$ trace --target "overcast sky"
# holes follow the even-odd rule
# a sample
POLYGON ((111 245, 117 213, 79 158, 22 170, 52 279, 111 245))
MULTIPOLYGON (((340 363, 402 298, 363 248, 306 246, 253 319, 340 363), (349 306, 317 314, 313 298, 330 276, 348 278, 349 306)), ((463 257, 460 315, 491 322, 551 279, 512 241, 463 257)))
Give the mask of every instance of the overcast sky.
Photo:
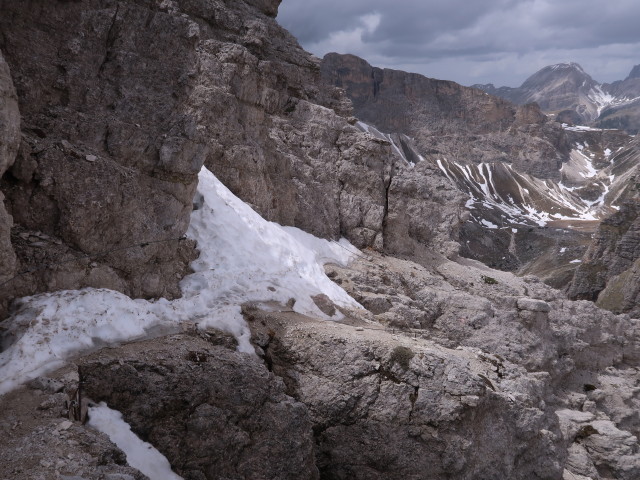
POLYGON ((453 80, 465 85, 477 83, 493 83, 497 86, 519 86, 527 77, 546 65, 571 61, 578 62, 596 81, 609 82, 626 78, 633 66, 640 63, 640 0, 282 0, 278 17, 279 23, 294 34, 305 49, 321 57, 327 52, 352 53, 365 59, 373 65, 420 73, 430 77, 453 80))

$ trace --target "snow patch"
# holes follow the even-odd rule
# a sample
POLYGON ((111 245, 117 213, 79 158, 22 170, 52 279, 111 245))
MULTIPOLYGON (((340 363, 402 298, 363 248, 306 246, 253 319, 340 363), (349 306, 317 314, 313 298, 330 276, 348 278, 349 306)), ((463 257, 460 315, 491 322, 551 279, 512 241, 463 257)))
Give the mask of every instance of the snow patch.
POLYGON ((156 480, 182 480, 182 478, 173 472, 166 457, 150 444, 143 441, 131 431, 130 425, 123 420, 121 413, 108 407, 105 403, 101 402, 98 406, 90 407, 88 412, 89 416, 88 425, 103 433, 126 454, 127 462, 130 466, 137 469, 151 479, 156 480))
POLYGON ((491 222, 485 219, 481 219, 480 222, 481 224, 490 229, 497 229, 499 228, 498 225, 494 224, 491 222))
POLYGON ((241 352, 253 353, 249 329, 241 314, 240 305, 248 301, 273 301, 286 304, 290 298, 296 300, 293 309, 298 313, 337 320, 343 317, 339 312, 331 318, 319 310, 311 297, 325 293, 338 307, 361 308, 343 289, 325 276, 322 263, 333 262, 344 265, 359 251, 345 240, 336 243, 314 237, 298 229, 266 221, 229 191, 211 172, 203 168, 199 175, 198 196, 187 235, 197 241, 201 256, 191 264, 194 272, 180 283, 184 297, 171 301, 162 298, 156 301, 134 300, 118 292, 105 289, 88 289, 41 294, 19 300, 17 311, 10 320, 4 338, 14 340, 10 346, 0 353, 0 395, 23 382, 60 366, 73 354, 102 346, 146 337, 158 330, 165 331, 178 330, 183 323, 220 329, 235 335, 241 352))

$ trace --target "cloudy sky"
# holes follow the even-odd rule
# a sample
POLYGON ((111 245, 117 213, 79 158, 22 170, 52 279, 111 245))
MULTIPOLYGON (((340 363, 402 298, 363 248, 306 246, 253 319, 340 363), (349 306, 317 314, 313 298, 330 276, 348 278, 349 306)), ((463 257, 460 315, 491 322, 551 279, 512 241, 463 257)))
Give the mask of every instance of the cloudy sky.
POLYGON ((296 36, 304 48, 320 57, 331 51, 357 54, 373 65, 421 73, 429 77, 454 80, 464 85, 479 83, 493 83, 497 86, 518 86, 530 75, 546 65, 571 61, 580 63, 587 73, 600 82, 609 82, 626 78, 632 67, 640 62, 640 1, 636 0, 282 0, 277 20, 296 36))

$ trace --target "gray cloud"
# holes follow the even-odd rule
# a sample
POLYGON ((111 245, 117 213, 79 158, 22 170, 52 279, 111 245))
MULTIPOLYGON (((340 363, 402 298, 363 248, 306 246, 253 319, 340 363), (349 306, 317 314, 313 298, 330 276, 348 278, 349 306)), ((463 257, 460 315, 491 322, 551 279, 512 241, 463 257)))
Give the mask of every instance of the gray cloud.
POLYGON ((357 54, 374 65, 413 71, 434 77, 454 80, 464 84, 483 83, 517 86, 529 75, 549 64, 567 61, 577 61, 598 81, 612 81, 626 77, 633 65, 640 63, 640 29, 637 25, 640 14, 640 3, 635 0, 504 0, 447 0, 399 0, 283 0, 277 20, 295 35, 306 49, 319 56, 331 51, 357 54))

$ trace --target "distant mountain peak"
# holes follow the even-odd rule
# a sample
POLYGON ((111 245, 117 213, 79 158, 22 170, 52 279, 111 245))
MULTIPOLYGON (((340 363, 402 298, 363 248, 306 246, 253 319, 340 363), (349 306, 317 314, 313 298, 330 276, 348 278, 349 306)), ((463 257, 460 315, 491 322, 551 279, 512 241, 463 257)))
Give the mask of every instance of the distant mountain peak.
POLYGON ((627 79, 640 78, 640 65, 635 65, 628 76, 627 79))
POLYGON ((574 62, 570 62, 566 63, 560 63, 552 65, 549 66, 544 68, 543 70, 548 69, 552 70, 565 69, 570 69, 577 70, 583 73, 585 73, 584 69, 578 63, 574 62))
POLYGON ((501 97, 520 105, 536 102, 543 112, 556 115, 556 121, 577 124, 594 125, 604 128, 622 129, 631 134, 637 133, 640 127, 640 65, 635 65, 625 80, 602 84, 594 80, 577 62, 567 62, 547 66, 539 70, 524 81, 521 86, 516 88, 504 87, 497 88, 491 84, 473 86, 490 94, 501 97))

